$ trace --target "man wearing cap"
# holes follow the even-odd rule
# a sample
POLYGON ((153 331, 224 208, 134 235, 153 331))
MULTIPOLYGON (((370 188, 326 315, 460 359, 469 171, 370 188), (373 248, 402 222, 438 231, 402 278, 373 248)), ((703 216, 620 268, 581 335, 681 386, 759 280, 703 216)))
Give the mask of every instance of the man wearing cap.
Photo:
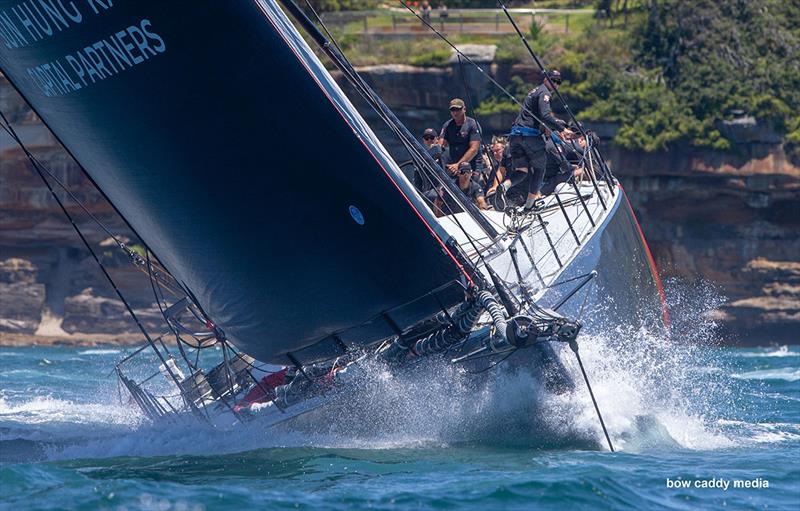
POLYGON ((439 142, 442 147, 450 149, 445 167, 451 175, 457 176, 460 163, 468 162, 475 170, 475 159, 480 147, 480 129, 476 120, 467 116, 464 100, 455 97, 449 104, 451 119, 444 123, 439 136, 439 142))
POLYGON ((438 142, 437 132, 433 128, 428 128, 424 130, 422 137, 422 141, 432 158, 441 164, 442 149, 438 142))
POLYGON ((523 173, 528 175, 528 194, 524 210, 534 209, 542 196, 541 191, 546 168, 547 156, 544 135, 545 128, 557 133, 568 132, 564 135, 572 134, 566 128, 566 123, 553 115, 551 105, 552 92, 556 90, 561 83, 562 79, 559 71, 553 70, 546 75, 542 84, 529 92, 512 127, 509 140, 514 169, 511 179, 518 178, 523 173))
MULTIPOLYGON (((431 128, 424 129, 422 136, 422 140, 423 144, 432 158, 441 166, 442 164, 442 149, 437 140, 438 139, 437 132, 431 128)), ((416 188, 422 192, 426 192, 431 188, 431 184, 429 180, 424 178, 420 169, 415 166, 413 175, 414 179, 413 182, 416 188)))

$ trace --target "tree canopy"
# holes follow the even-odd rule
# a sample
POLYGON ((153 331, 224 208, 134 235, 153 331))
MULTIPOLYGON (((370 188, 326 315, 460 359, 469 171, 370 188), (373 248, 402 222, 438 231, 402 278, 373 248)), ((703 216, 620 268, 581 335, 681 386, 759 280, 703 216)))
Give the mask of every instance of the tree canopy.
POLYGON ((627 31, 599 31, 571 44, 565 64, 573 76, 574 94, 583 109, 582 116, 587 119, 619 121, 622 125, 615 142, 627 147, 658 150, 678 141, 728 150, 732 145, 719 131, 719 121, 745 113, 771 124, 777 132, 783 133, 789 149, 796 152, 800 141, 800 0, 649 0, 627 31))

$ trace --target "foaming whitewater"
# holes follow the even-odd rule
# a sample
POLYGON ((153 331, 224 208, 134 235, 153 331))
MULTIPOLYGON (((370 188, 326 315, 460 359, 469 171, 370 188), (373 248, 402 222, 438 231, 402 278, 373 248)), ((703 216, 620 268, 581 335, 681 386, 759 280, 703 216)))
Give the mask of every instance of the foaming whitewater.
MULTIPOLYGON (((17 377, 43 379, 56 388, 51 395, 28 396, 16 388, 0 393, 0 438, 6 459, 59 459, 230 453, 270 447, 301 446, 378 449, 473 445, 518 446, 542 449, 607 450, 592 403, 572 353, 565 345, 557 347, 576 384, 575 391, 559 395, 550 393, 524 367, 524 352, 519 352, 498 368, 476 376, 441 360, 425 360, 406 372, 396 373, 377 361, 367 363, 357 384, 339 394, 333 403, 291 423, 267 430, 256 421, 237 425, 230 431, 216 430, 189 417, 171 424, 151 424, 125 395, 119 400, 115 381, 106 373, 121 353, 113 349, 48 352, 35 363, 16 369, 17 377), (62 392, 65 379, 84 368, 87 360, 97 365, 84 391, 70 395, 62 392)), ((615 326, 593 333, 582 333, 579 339, 582 358, 616 450, 634 452, 669 449, 706 450, 799 439, 800 429, 791 423, 784 426, 741 420, 747 412, 737 381, 758 385, 758 379, 781 378, 794 382, 798 367, 745 371, 731 367, 731 359, 745 360, 753 353, 789 360, 798 353, 788 349, 761 350, 731 357, 715 347, 713 323, 704 318, 722 299, 707 286, 689 287, 673 284, 668 287, 673 321, 670 335, 615 326)), ((7 364, 18 357, 7 356, 7 364)))
MULTIPOLYGON (((431 444, 485 443, 546 448, 607 449, 597 417, 573 354, 564 346, 557 347, 577 386, 574 392, 558 395, 547 392, 527 370, 514 367, 512 360, 480 378, 466 373, 463 369, 432 360, 407 373, 395 374, 375 363, 355 392, 300 426, 312 436, 324 434, 335 446, 390 447, 431 444)), ((665 448, 712 449, 734 446, 739 442, 718 421, 739 400, 728 384, 727 370, 717 357, 713 323, 705 318, 706 313, 719 305, 723 299, 707 285, 689 288, 673 283, 669 288, 674 321, 671 336, 642 329, 634 331, 618 325, 595 334, 580 334, 581 355, 616 450, 634 451, 665 448)))

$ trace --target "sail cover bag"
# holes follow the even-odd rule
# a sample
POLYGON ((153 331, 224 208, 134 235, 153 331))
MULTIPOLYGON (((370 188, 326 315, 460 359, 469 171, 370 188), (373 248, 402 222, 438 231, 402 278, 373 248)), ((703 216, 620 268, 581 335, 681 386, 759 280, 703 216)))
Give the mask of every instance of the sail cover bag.
POLYGON ((447 246, 448 239, 367 126, 277 5, 268 1, 0 0, 0 68, 156 256, 236 345, 262 361, 286 362, 288 352, 316 345, 334 334, 338 345, 367 344, 413 324, 464 298, 459 284, 466 277, 447 246))

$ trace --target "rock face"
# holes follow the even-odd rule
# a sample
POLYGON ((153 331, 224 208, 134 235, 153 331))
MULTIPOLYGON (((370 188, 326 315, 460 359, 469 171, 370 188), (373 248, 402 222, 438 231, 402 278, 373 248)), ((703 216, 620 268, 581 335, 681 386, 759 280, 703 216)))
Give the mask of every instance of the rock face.
MULTIPOLYGON (((138 331, 136 325, 120 300, 100 296, 96 296, 92 288, 88 288, 79 294, 65 298, 64 318, 60 328, 69 333, 118 333, 138 331)), ((135 309, 137 317, 147 330, 152 332, 165 330, 165 326, 160 311, 155 307, 145 309, 135 309)))
MULTIPOLYGON (((728 299, 719 316, 727 330, 726 336, 741 342, 800 342, 800 317, 798 310, 797 266, 800 262, 800 169, 787 158, 781 146, 768 143, 751 132, 747 137, 755 142, 738 144, 736 153, 726 154, 689 148, 666 155, 637 153, 613 147, 607 153, 616 174, 621 180, 634 206, 662 275, 689 281, 703 279, 714 284, 728 299)), ((763 139, 773 136, 765 129, 763 139)))
MULTIPOLYGON (((70 297, 80 296, 84 288, 90 288, 97 300, 114 299, 113 291, 23 153, 5 132, 0 131, 0 332, 34 333, 41 325, 43 317, 54 319, 56 332, 62 319, 68 325, 81 325, 70 331, 90 333, 97 332, 121 333, 136 331, 130 318, 99 314, 91 321, 77 308, 67 306, 70 297)), ((83 174, 79 167, 62 148, 0 74, 0 106, 25 144, 58 180, 66 186, 89 210, 118 235, 133 237, 110 205, 83 174)), ((90 242, 107 261, 111 272, 125 284, 125 291, 137 307, 151 306, 152 296, 147 279, 114 256, 114 249, 100 244, 108 236, 53 182, 54 187, 90 242)))
POLYGON ((790 338, 797 335, 800 318, 800 263, 793 261, 775 261, 759 258, 747 263, 741 273, 742 280, 751 283, 752 290, 749 297, 730 301, 722 310, 728 314, 726 325, 734 332, 762 332, 762 337, 774 339, 790 338))
MULTIPOLYGON (((603 144, 605 154, 631 200, 663 277, 710 281, 729 299, 715 316, 727 327, 729 341, 800 343, 800 168, 789 160, 772 129, 745 115, 718 127, 738 143, 735 151, 725 153, 685 148, 665 154, 648 154, 603 144)), ((63 319, 61 327, 71 332, 133 332, 135 326, 36 175, 28 167, 26 158, 4 133, 0 135, 0 330, 35 331, 44 311, 63 319)), ((424 68, 396 65, 375 66, 359 70, 414 134, 430 127, 438 130, 449 117, 447 106, 453 96, 477 103, 492 91, 487 79, 471 66, 465 66, 467 91, 457 62, 443 68, 424 68)), ((108 204, 0 76, 0 105, 34 153, 115 233, 135 239, 108 204)), ((147 279, 110 254, 111 271, 150 326, 161 330, 147 279)), ((474 48, 474 55, 482 56, 480 66, 503 84, 514 74, 533 84, 542 79, 533 67, 490 62, 494 49, 474 48)), ((345 84, 345 89, 389 150, 400 162, 408 159, 400 143, 385 129, 368 106, 361 103, 345 84)), ((506 133, 513 119, 514 113, 480 118, 485 136, 506 133)), ((70 206, 91 241, 102 253, 114 251, 99 244, 107 235, 86 219, 74 205, 70 206)), ((594 126, 605 141, 612 138, 617 126, 607 123, 594 126)))
POLYGON ((17 258, 11 258, 0 262, 0 331, 23 333, 33 333, 39 326, 45 298, 45 285, 36 282, 36 270, 30 261, 17 258))

